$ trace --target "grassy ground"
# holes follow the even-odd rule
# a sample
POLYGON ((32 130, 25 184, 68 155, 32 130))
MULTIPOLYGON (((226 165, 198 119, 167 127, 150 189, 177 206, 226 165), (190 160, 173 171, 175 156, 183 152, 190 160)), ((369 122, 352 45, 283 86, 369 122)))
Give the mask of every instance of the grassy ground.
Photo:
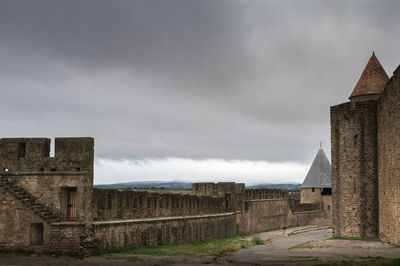
POLYGON ((231 238, 225 239, 214 239, 201 241, 193 243, 183 244, 166 245, 162 246, 154 247, 128 247, 117 250, 116 253, 129 254, 144 255, 167 256, 188 256, 193 257, 216 256, 224 256, 241 249, 250 247, 255 245, 262 244, 259 237, 255 236, 252 239, 252 241, 248 241, 239 236, 236 236, 231 238))

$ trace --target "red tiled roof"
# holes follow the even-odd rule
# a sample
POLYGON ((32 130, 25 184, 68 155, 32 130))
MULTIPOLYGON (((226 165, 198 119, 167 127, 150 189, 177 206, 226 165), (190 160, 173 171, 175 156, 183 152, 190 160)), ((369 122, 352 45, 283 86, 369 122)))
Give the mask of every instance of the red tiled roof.
POLYGON ((377 58, 374 53, 373 53, 366 66, 352 93, 349 98, 351 99, 352 97, 371 94, 380 94, 384 89, 389 78, 382 66, 377 58))

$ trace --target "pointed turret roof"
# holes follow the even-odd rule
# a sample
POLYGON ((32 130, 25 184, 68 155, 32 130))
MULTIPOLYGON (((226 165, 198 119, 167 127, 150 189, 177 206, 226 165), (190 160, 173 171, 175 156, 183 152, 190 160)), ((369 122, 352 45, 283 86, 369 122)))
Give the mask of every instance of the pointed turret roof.
POLYGON ((320 148, 316 156, 306 177, 300 188, 332 188, 331 177, 331 165, 322 148, 320 148))
POLYGON ((384 89, 389 78, 379 61, 373 51, 373 53, 366 66, 352 93, 349 98, 350 100, 354 97, 368 95, 379 95, 384 89))

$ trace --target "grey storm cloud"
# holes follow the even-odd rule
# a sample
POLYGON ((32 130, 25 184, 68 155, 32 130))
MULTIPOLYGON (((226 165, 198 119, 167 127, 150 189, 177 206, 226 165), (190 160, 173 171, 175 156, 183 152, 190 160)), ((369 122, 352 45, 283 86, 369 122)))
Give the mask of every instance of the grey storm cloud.
POLYGON ((400 62, 399 46, 400 4, 396 1, 238 1, 192 0, 96 1, 37 1, 2 0, 0 4, 0 88, 1 136, 93 136, 96 140, 96 155, 103 158, 118 159, 134 159, 176 157, 200 159, 208 158, 308 162, 312 159, 321 140, 329 153, 329 106, 346 101, 373 49, 389 75, 400 62))

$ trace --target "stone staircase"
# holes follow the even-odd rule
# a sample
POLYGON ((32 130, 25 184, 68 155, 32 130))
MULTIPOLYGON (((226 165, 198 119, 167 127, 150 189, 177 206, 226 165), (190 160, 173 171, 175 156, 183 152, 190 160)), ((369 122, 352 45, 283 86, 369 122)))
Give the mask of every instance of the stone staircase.
POLYGON ((0 187, 9 192, 26 207, 31 210, 37 215, 43 219, 48 223, 51 223, 60 221, 59 217, 48 207, 38 202, 37 198, 35 197, 25 189, 17 184, 12 178, 4 177, 0 177, 0 187))

